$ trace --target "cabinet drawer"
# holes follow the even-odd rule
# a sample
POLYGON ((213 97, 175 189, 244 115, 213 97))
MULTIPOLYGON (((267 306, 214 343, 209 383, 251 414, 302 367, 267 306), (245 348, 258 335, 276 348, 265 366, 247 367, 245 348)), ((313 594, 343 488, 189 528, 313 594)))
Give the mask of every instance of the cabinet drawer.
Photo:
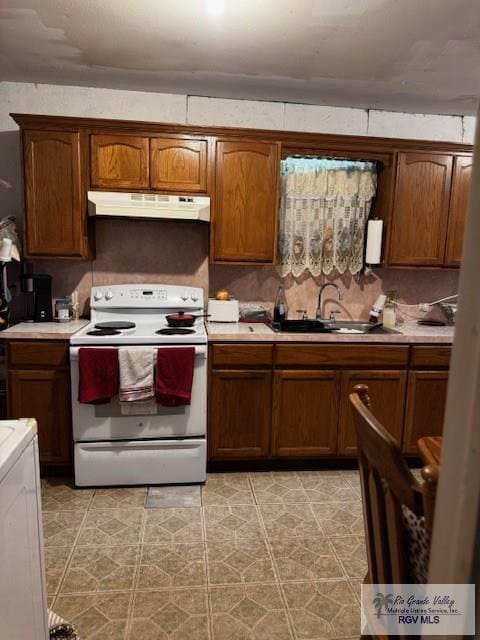
POLYGON ((451 354, 451 346, 413 346, 411 354, 411 366, 414 368, 448 368, 449 366, 451 354))
POLYGON ((214 344, 211 349, 211 361, 213 367, 228 367, 240 365, 261 366, 271 366, 273 359, 273 345, 257 344, 240 345, 214 344))
POLYGON ((396 345, 360 345, 356 344, 342 345, 320 344, 322 345, 297 344, 295 345, 277 345, 275 353, 275 365, 283 367, 302 367, 315 366, 319 367, 364 366, 369 368, 380 365, 385 366, 406 367, 408 362, 408 347, 396 345))
POLYGON ((68 343, 64 342, 41 341, 29 342, 17 341, 8 343, 8 367, 15 367, 45 366, 50 367, 67 367, 69 359, 68 356, 68 343))

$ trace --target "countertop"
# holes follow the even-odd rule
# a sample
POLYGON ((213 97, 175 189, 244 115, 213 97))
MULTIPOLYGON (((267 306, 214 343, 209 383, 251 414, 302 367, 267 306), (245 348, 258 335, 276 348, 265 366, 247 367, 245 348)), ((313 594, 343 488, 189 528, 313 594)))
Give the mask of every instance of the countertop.
MULTIPOLYGON (((357 343, 424 344, 452 344, 454 335, 454 327, 428 327, 412 323, 406 323, 396 328, 401 333, 391 334, 349 334, 307 333, 303 334, 287 333, 276 333, 267 326, 261 323, 206 323, 209 342, 272 342, 357 343)), ((11 340, 67 340, 75 333, 89 323, 85 318, 77 321, 66 323, 34 323, 26 322, 15 325, 0 333, 0 338, 11 340)))
POLYGON ((17 340, 35 340, 39 339, 48 340, 67 340, 75 333, 86 325, 90 321, 85 319, 63 323, 51 322, 33 323, 35 322, 24 322, 12 326, 0 333, 0 339, 17 340))
POLYGON ((374 333, 364 334, 312 333, 276 333, 267 326, 260 323, 207 323, 207 329, 209 342, 279 342, 352 343, 362 342, 367 343, 414 344, 452 344, 454 335, 454 327, 449 326, 439 327, 430 327, 419 325, 415 323, 406 323, 396 328, 401 333, 383 334, 374 333))

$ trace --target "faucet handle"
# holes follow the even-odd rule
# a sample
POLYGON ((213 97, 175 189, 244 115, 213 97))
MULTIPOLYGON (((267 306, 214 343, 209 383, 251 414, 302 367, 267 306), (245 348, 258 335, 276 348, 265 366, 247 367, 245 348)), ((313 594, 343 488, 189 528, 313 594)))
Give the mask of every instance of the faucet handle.
POLYGON ((305 309, 300 309, 296 311, 297 313, 302 314, 300 319, 305 320, 309 319, 308 318, 307 314, 307 310, 305 309))
POLYGON ((341 311, 339 310, 333 310, 330 312, 329 321, 333 323, 336 322, 336 315, 341 313, 341 311))

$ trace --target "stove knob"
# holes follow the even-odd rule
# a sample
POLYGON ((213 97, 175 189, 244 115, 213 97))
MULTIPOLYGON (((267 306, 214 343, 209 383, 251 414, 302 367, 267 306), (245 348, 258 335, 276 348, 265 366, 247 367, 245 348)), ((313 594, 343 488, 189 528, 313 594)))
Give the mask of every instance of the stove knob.
POLYGON ((94 295, 94 299, 97 300, 101 300, 103 298, 103 294, 102 291, 98 290, 97 290, 94 295))
POLYGON ((105 299, 107 300, 111 300, 114 296, 114 295, 113 291, 109 290, 108 289, 105 293, 105 299))

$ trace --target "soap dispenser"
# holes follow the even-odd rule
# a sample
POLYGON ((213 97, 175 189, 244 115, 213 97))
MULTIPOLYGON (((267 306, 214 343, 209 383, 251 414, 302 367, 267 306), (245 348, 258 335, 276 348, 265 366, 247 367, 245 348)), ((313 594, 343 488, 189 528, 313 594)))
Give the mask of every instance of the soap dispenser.
POLYGON ((396 325, 396 300, 395 302, 396 295, 396 291, 388 291, 386 302, 383 311, 383 326, 387 328, 394 329, 396 325))
POLYGON ((284 287, 281 284, 278 288, 274 309, 274 315, 273 319, 274 323, 279 323, 287 319, 287 314, 288 310, 286 302, 284 287))

